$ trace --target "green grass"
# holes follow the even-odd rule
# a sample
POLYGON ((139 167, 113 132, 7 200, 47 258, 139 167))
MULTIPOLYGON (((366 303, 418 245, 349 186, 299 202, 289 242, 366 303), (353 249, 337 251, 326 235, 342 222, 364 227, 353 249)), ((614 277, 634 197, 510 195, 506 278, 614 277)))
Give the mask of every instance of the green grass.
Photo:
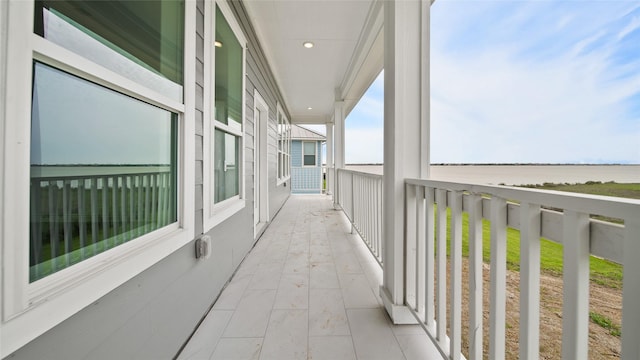
POLYGON ((541 185, 526 185, 522 187, 562 191, 587 194, 640 199, 640 183, 623 183, 607 182, 605 183, 592 181, 582 184, 563 184, 545 183, 541 185))
MULTIPOLYGON (((640 199, 640 184, 627 184, 592 182, 582 184, 553 184, 533 185, 527 186, 539 188, 609 196, 627 197, 640 199)), ((592 282, 608 287, 617 289, 622 288, 623 266, 598 257, 590 256, 590 278, 592 282)), ((563 262, 563 245, 542 237, 541 242, 541 272, 555 276, 562 276, 563 262)), ((520 233, 517 229, 507 228, 507 268, 519 272, 520 260, 520 233)), ((489 220, 483 220, 483 261, 490 263, 490 224, 489 220)), ((463 212, 463 256, 468 257, 468 214, 463 212)), ((448 208, 448 218, 447 227, 450 228, 450 211, 448 208)))
MULTIPOLYGON (((590 256, 590 277, 593 282, 612 288, 622 288, 622 266, 618 264, 596 257, 590 256)), ((541 242, 541 262, 540 264, 541 272, 555 276, 561 276, 563 265, 563 246, 560 244, 542 237, 541 242)), ((507 228, 507 268, 514 271, 519 271, 520 261, 520 233, 517 229, 507 228)), ((483 262, 490 263, 490 222, 487 220, 483 220, 483 262)), ((468 257, 469 252, 468 231, 468 213, 463 213, 462 225, 463 227, 463 241, 462 245, 463 256, 468 257)), ((450 218, 450 212, 448 209, 448 218, 450 218)), ((450 227, 449 220, 447 227, 450 227)))
POLYGON ((621 336, 621 330, 619 326, 612 322, 612 320, 605 316, 594 312, 590 312, 589 315, 591 321, 605 329, 609 330, 609 333, 614 336, 619 337, 621 336))

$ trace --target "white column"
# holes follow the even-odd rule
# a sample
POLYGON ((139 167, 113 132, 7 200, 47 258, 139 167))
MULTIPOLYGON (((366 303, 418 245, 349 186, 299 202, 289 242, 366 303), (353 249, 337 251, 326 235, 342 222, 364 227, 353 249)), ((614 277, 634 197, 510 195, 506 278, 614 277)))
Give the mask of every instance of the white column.
POLYGON ((334 161, 333 156, 334 140, 333 131, 334 125, 331 123, 326 123, 326 153, 327 175, 326 179, 327 183, 327 195, 332 195, 334 192, 334 161))
POLYGON ((344 107, 344 101, 335 101, 334 122, 335 126, 334 149, 334 163, 336 168, 345 168, 345 130, 344 107))
POLYGON ((338 169, 345 167, 345 151, 344 147, 345 141, 345 130, 344 107, 344 102, 336 100, 334 104, 334 168, 335 189, 333 200, 334 206, 342 200, 338 199, 340 190, 338 188, 340 185, 338 177, 338 169))
POLYGON ((383 255, 384 271, 381 295, 385 303, 385 307, 395 323, 414 323, 415 319, 404 305, 404 269, 405 187, 404 182, 405 178, 418 178, 428 176, 429 162, 428 154, 429 144, 429 112, 428 108, 429 90, 428 64, 429 50, 429 11, 430 1, 411 0, 391 0, 385 2, 385 11, 384 37, 385 44, 384 67, 384 94, 384 207, 383 211, 384 231, 384 250, 383 255))

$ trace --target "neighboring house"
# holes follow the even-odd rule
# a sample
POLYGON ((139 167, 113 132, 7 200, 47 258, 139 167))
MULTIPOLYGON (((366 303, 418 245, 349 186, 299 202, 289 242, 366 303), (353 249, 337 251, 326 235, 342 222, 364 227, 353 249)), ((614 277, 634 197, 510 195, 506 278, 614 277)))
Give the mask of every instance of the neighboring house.
POLYGON ((322 144, 326 141, 325 136, 316 132, 297 125, 292 125, 291 132, 291 191, 295 194, 320 194, 323 190, 322 144))

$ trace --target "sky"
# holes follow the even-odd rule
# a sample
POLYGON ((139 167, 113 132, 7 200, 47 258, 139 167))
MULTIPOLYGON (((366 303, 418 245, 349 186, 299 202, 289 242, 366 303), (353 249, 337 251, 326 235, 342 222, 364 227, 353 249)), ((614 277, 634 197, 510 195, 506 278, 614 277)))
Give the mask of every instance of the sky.
MULTIPOLYGON (((471 1, 437 0, 431 10, 431 163, 640 163, 640 1, 508 1, 471 1)), ((381 74, 346 119, 346 163, 383 163, 383 74, 381 74)))

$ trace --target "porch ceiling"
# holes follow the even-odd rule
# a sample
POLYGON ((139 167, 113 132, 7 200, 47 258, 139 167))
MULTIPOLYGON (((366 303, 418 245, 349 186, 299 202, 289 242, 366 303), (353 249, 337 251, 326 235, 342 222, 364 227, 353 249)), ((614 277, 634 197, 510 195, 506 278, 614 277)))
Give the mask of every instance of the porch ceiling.
POLYGON ((344 100, 346 113, 350 111, 381 70, 383 63, 382 28, 382 2, 377 0, 244 0, 245 6, 282 93, 293 123, 320 123, 332 122, 335 99, 344 100), (305 41, 314 42, 314 47, 310 49, 303 47, 305 41))

